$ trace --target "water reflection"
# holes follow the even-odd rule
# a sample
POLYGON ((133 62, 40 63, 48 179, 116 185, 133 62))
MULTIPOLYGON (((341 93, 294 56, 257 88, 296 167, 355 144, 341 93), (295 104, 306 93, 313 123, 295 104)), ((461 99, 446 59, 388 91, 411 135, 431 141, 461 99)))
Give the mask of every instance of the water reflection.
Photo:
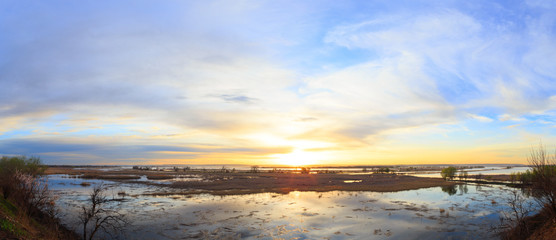
POLYGON ((469 193, 468 192, 468 189, 467 184, 459 184, 458 186, 460 194, 460 195, 465 194, 469 193))
POLYGON ((441 190, 451 196, 456 194, 461 195, 467 194, 469 190, 467 184, 456 184, 458 185, 449 186, 445 186, 441 187, 441 190))
POLYGON ((455 185, 451 185, 453 186, 443 186, 441 187, 442 191, 448 193, 449 195, 453 195, 457 193, 457 190, 455 185))
MULTIPOLYGON (((497 238, 490 233, 490 227, 498 224, 501 210, 507 208, 502 204, 491 204, 504 193, 505 187, 495 187, 486 185, 470 188, 466 185, 447 187, 439 187, 389 193, 331 191, 333 192, 291 192, 287 194, 265 193, 245 195, 215 196, 205 194, 188 196, 180 195, 157 197, 144 194, 160 190, 153 187, 139 184, 122 184, 105 181, 114 193, 125 192, 127 201, 121 205, 122 209, 133 222, 132 226, 127 229, 126 235, 132 239, 234 238, 262 239, 285 238, 315 239, 320 238, 347 239, 428 239, 461 238, 482 239, 497 238)), ((64 224, 76 229, 80 227, 73 221, 91 186, 81 186, 81 179, 65 179, 60 178, 51 180, 51 185, 60 197, 58 204, 65 215, 64 224)))

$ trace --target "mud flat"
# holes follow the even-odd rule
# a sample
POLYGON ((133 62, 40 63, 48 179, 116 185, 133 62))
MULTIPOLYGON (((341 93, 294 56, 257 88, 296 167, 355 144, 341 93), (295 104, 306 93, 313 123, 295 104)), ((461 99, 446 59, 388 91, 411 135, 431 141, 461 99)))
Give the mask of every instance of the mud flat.
POLYGON ((286 193, 293 191, 315 191, 320 192, 340 190, 343 191, 363 191, 390 192, 440 186, 453 186, 455 183, 433 178, 422 178, 410 176, 402 176, 390 174, 351 175, 345 174, 306 174, 272 173, 260 173, 256 174, 210 174, 204 178, 208 181, 176 181, 169 185, 169 187, 179 189, 188 189, 203 190, 207 193, 218 195, 224 195, 269 192, 286 193))
POLYGON ((215 195, 228 195, 270 192, 279 193, 287 193, 293 191, 314 191, 318 192, 335 191, 359 191, 392 192, 433 187, 454 186, 455 182, 448 182, 438 178, 429 178, 391 174, 370 174, 358 175, 335 173, 337 174, 303 174, 291 172, 268 173, 264 172, 255 173, 247 172, 237 172, 233 173, 200 171, 176 172, 172 171, 144 171, 132 169, 124 169, 103 171, 96 169, 56 168, 49 168, 47 174, 68 174, 80 178, 109 179, 119 181, 133 181, 155 185, 163 185, 172 191, 157 192, 152 194, 190 194, 209 193, 215 195), (136 181, 143 176, 146 176, 147 181, 136 181), (164 178, 167 182, 150 181, 164 178))

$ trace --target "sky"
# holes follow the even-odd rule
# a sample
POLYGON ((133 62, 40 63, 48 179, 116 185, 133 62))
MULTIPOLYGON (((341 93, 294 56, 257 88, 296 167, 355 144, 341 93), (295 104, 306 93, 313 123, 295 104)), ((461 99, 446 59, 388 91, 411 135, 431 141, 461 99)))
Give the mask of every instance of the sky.
POLYGON ((310 164, 337 165, 528 163, 526 158, 531 148, 542 143, 550 150, 556 146, 556 2, 547 0, 509 1, 468 0, 464 1, 372 1, 266 1, 260 0, 208 1, 36 1, 2 0, 0 4, 0 155, 38 156, 47 164, 196 164, 301 165, 310 164))

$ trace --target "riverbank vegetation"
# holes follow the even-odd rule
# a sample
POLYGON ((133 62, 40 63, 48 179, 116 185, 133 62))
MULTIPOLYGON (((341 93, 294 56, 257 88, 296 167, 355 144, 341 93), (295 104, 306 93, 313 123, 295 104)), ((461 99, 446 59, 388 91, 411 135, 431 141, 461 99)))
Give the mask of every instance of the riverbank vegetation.
POLYGON ((516 196, 513 201, 509 202, 510 207, 514 210, 512 216, 513 221, 508 231, 504 231, 501 235, 503 239, 556 239, 556 151, 552 154, 548 153, 545 147, 541 145, 537 148, 533 148, 530 153, 528 160, 532 170, 521 174, 514 175, 514 180, 519 180, 524 188, 524 191, 534 197, 535 201, 541 209, 538 214, 531 216, 530 213, 531 206, 525 205, 523 200, 516 196))
POLYGON ((57 216, 57 212, 54 203, 54 198, 50 193, 45 177, 43 177, 45 166, 41 164, 40 159, 36 158, 18 157, 7 157, 5 156, 0 159, 0 239, 79 239, 74 233, 66 229, 60 225, 57 216))

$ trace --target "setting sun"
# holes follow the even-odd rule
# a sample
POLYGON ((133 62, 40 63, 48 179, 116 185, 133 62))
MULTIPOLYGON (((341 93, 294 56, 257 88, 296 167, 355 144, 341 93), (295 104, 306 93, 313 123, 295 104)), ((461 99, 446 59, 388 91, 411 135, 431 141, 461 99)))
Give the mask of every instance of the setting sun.
POLYGON ((327 157, 322 154, 317 152, 310 152, 302 150, 296 150, 292 152, 285 154, 276 154, 275 157, 276 157, 274 161, 276 164, 292 166, 305 166, 317 164, 321 163, 327 157))

